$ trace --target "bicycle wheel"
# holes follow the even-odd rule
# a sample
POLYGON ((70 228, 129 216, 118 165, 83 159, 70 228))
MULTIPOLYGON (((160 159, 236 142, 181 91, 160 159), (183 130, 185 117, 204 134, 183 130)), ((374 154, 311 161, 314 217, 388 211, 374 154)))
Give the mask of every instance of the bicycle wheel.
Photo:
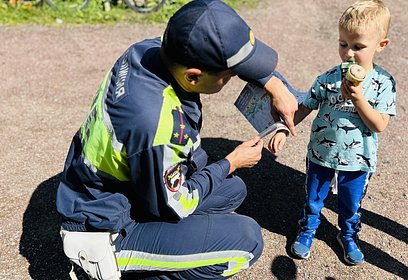
POLYGON ((49 0, 23 0, 20 2, 22 7, 28 8, 35 7, 42 7, 44 4, 45 3, 49 5, 50 7, 54 9, 56 7, 54 6, 49 4, 48 1, 49 0))
POLYGON ((88 7, 89 4, 91 0, 78 0, 77 3, 76 7, 74 7, 75 9, 80 10, 84 8, 88 7))
POLYGON ((140 13, 147 13, 158 10, 158 9, 162 7, 166 0, 124 0, 129 8, 130 8, 134 11, 140 13))
POLYGON ((51 1, 53 0, 45 0, 40 2, 44 2, 53 9, 56 10, 57 10, 57 6, 51 1))
POLYGON ((57 9, 73 9, 80 10, 87 7, 90 4, 88 3, 92 0, 42 0, 46 3, 52 8, 56 10, 57 9))

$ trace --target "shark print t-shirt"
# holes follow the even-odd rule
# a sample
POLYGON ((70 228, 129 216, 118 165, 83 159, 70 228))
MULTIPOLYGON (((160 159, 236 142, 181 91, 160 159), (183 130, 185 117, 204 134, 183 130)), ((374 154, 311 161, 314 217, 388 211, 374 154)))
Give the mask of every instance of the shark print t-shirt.
MULTIPOLYGON (((376 167, 377 157, 378 141, 377 134, 369 129, 364 123, 358 114, 353 104, 350 100, 345 101, 341 96, 341 92, 340 88, 342 79, 340 66, 336 66, 318 77, 310 89, 306 98, 302 104, 306 107, 314 110, 319 109, 317 116, 313 122, 311 132, 307 156, 313 162, 320 165, 338 170, 349 171, 359 171, 374 172, 376 167)), ((396 113, 396 95, 395 82, 392 76, 380 67, 376 65, 373 70, 368 73, 363 83, 363 93, 366 99, 373 108, 377 111, 394 117, 396 113)))

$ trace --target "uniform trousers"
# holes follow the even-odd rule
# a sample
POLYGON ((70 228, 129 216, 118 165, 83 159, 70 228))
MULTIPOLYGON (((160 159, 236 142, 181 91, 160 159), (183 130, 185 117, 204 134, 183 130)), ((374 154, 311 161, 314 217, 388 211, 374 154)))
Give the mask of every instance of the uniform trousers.
POLYGON ((263 241, 260 227, 252 218, 235 213, 234 210, 243 202, 247 193, 245 184, 238 176, 228 176, 220 186, 204 199, 193 214, 176 223, 164 222, 133 223, 125 229, 125 234, 121 234, 116 242, 117 260, 124 279, 225 279, 250 266, 260 257, 263 247, 263 241))

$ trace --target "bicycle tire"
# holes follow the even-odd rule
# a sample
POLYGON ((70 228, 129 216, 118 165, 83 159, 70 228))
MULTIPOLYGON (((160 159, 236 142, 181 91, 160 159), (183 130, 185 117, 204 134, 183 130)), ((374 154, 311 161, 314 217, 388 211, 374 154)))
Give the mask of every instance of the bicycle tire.
POLYGON ((77 7, 75 8, 78 10, 80 10, 84 8, 87 8, 91 0, 85 0, 77 7))
POLYGON ((22 0, 21 3, 22 5, 30 7, 32 6, 35 7, 42 7, 44 4, 45 3, 51 7, 52 8, 56 7, 50 3, 46 0, 22 0))
POLYGON ((156 11, 162 7, 166 1, 167 0, 124 0, 128 7, 132 9, 134 11, 138 13, 149 13, 155 11, 156 11))
POLYGON ((89 4, 91 0, 79 0, 75 1, 67 0, 41 0, 43 1, 53 9, 56 10, 63 7, 73 9, 80 10, 87 7, 89 4))
POLYGON ((57 7, 52 0, 44 0, 41 2, 44 2, 53 9, 56 10, 57 10, 57 7))

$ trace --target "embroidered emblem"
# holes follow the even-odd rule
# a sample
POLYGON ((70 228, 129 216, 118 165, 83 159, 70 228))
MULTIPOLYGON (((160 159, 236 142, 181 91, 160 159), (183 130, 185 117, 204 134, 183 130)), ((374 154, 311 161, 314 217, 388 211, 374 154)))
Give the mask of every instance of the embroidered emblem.
POLYGON ((181 169, 181 165, 180 163, 175 166, 172 167, 167 170, 166 171, 164 177, 164 181, 166 185, 167 188, 172 192, 177 192, 181 185, 182 181, 182 177, 183 175, 181 169))

